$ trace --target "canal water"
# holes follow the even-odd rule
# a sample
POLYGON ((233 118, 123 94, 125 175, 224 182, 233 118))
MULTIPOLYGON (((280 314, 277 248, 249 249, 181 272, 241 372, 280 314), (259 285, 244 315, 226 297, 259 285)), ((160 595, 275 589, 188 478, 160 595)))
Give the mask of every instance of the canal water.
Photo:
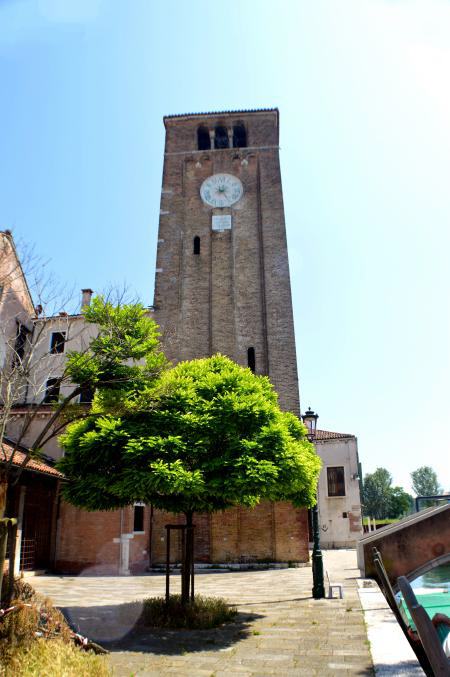
POLYGON ((441 591, 444 590, 450 593, 450 563, 446 563, 446 564, 436 567, 427 572, 421 576, 413 580, 411 584, 414 589, 425 589, 431 592, 438 589, 441 591))

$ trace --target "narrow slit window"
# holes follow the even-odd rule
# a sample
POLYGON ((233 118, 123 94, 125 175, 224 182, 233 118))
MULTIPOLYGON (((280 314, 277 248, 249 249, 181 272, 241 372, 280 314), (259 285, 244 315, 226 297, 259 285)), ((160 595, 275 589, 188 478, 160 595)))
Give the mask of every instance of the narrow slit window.
POLYGON ((327 474, 328 496, 332 497, 341 496, 345 496, 345 478, 344 467, 339 466, 337 467, 327 467, 327 474))
POLYGON ((253 347, 249 347, 247 351, 247 354, 248 366, 254 374, 256 366, 255 352, 255 348, 253 347))
POLYGON ((233 128, 233 147, 238 148, 246 147, 247 145, 246 132, 245 128, 243 124, 236 124, 233 128))
POLYGON ((209 150, 211 147, 211 143, 210 138, 209 131, 206 127, 202 126, 198 128, 197 132, 198 150, 209 150))
POLYGON ((64 353, 65 344, 66 338, 66 332, 52 332, 51 336, 50 351, 51 354, 59 354, 64 353))
POLYGON ((228 148, 229 146, 228 130, 222 126, 217 126, 215 129, 215 149, 221 149, 228 148))
POLYGON ((134 523, 133 530, 136 534, 136 532, 144 532, 144 504, 134 504, 134 523))
POLYGON ((193 254, 196 255, 200 255, 200 238, 199 236, 195 236, 193 242, 193 254))
POLYGON ((60 391, 60 379, 56 378, 51 378, 46 381, 46 385, 45 394, 43 402, 46 404, 57 402, 59 397, 60 391))

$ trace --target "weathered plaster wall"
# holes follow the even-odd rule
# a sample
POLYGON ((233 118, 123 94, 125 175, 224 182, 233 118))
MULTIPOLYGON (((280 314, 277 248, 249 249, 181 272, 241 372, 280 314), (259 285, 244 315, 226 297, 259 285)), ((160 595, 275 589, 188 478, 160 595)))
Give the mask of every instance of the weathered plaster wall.
POLYGON ((354 547, 357 540, 363 533, 361 511, 361 503, 358 479, 354 479, 358 474, 358 460, 357 441, 354 436, 342 439, 332 439, 324 441, 315 441, 316 451, 322 459, 323 465, 319 480, 318 494, 319 498, 319 519, 321 530, 321 545, 326 548, 339 547, 354 547), (331 466, 343 466, 345 475, 345 496, 333 497, 328 496, 327 469, 331 466))

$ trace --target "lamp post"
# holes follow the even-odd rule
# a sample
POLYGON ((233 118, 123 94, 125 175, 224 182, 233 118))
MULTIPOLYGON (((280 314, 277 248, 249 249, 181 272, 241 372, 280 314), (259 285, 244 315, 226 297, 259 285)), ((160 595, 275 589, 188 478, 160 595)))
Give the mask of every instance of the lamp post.
MULTIPOLYGON (((312 562, 313 584, 312 594, 314 599, 321 599, 325 597, 323 566, 323 560, 322 553, 320 549, 320 534, 319 525, 318 502, 318 491, 317 489, 316 502, 312 510, 313 534, 313 547, 312 562)), ((307 437, 312 444, 316 436, 316 432, 318 415, 309 408, 302 417, 304 423, 308 430, 307 437)))

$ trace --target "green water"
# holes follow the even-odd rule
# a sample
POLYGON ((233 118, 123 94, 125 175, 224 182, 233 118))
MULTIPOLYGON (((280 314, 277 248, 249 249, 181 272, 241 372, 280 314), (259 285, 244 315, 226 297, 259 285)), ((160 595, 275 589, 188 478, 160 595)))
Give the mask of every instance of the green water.
POLYGON ((427 588, 431 590, 435 588, 443 588, 450 592, 450 563, 447 563, 434 568, 412 581, 411 584, 413 588, 427 588))

